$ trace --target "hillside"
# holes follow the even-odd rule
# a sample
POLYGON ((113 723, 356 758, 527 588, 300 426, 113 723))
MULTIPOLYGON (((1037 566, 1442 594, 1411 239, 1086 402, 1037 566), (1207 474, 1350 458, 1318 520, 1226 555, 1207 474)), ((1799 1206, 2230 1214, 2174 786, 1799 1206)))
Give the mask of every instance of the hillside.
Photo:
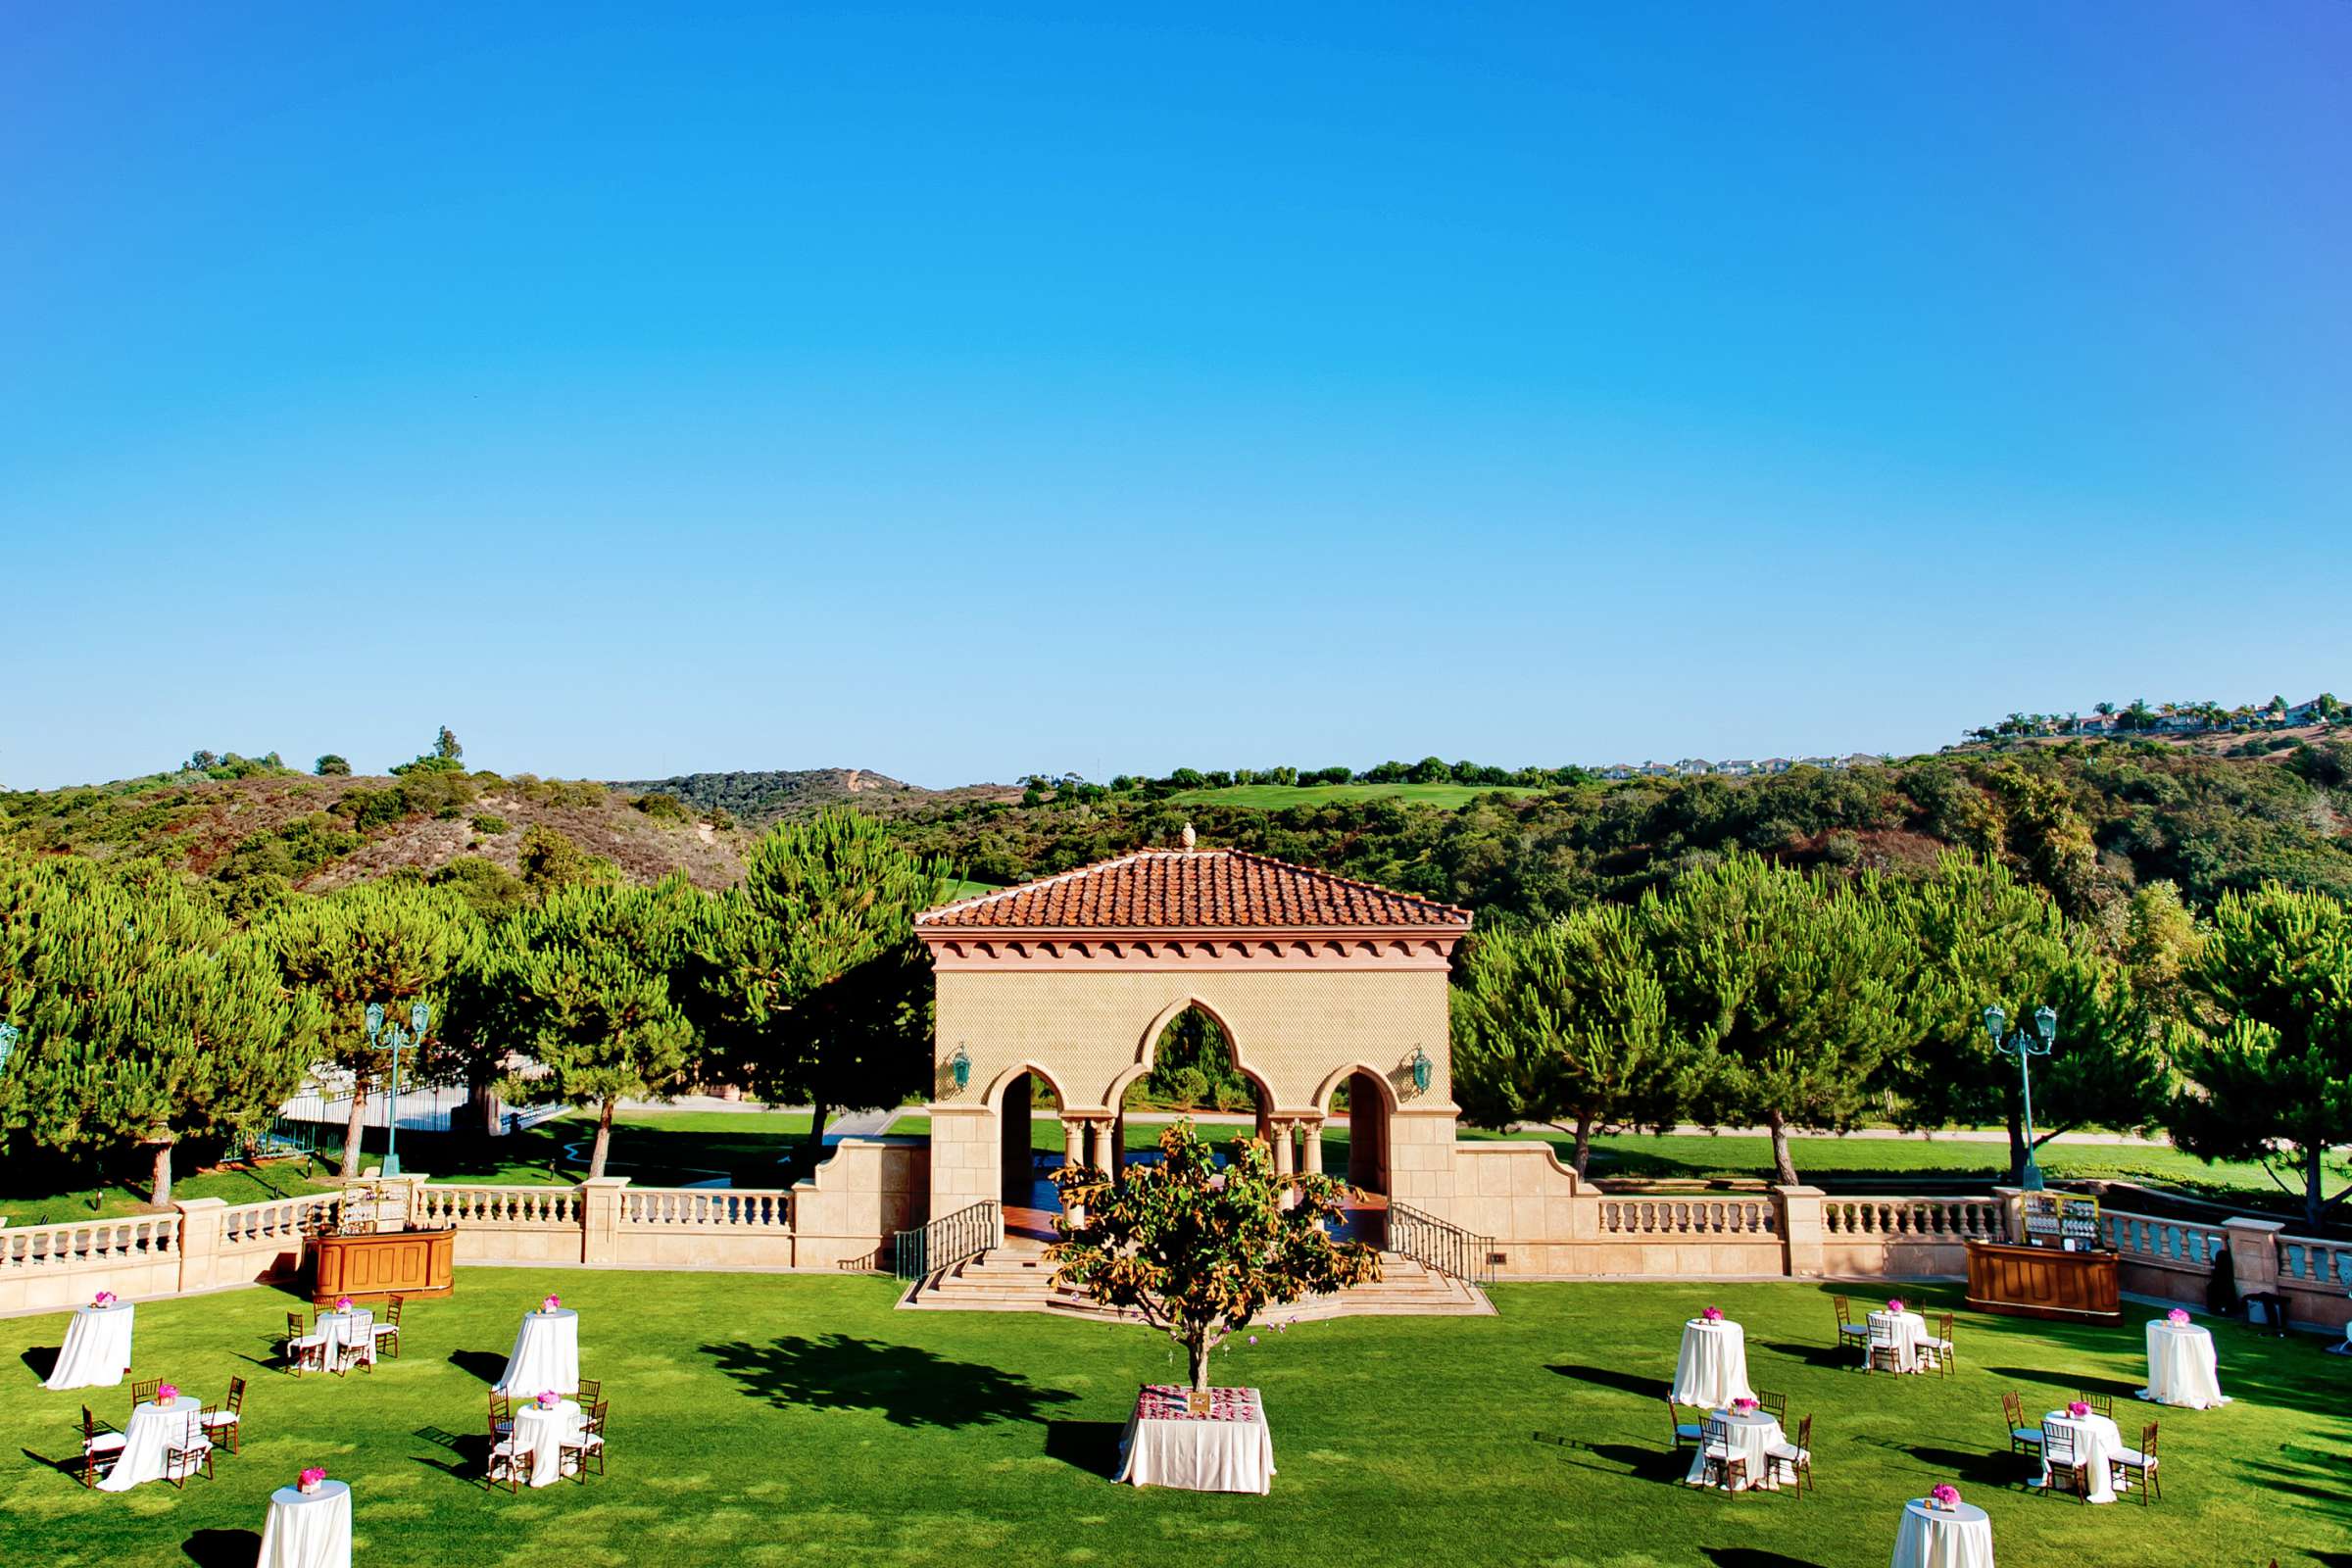
POLYGON ((655 780, 613 782, 610 787, 633 795, 660 793, 674 797, 705 817, 723 820, 726 815, 757 826, 782 819, 812 815, 827 807, 846 804, 870 814, 883 815, 923 807, 959 805, 991 800, 1018 800, 1019 789, 983 784, 937 791, 853 767, 803 770, 702 772, 655 780))

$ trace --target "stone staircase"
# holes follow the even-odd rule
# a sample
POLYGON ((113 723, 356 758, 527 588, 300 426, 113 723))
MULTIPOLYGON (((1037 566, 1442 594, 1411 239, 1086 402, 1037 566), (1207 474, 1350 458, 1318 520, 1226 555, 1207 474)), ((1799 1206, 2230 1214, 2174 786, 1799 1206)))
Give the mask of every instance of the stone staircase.
MULTIPOLYGON (((899 1303, 904 1308, 927 1310, 1038 1311, 1114 1322, 1119 1314, 1053 1286, 1054 1265, 1047 1259, 1043 1243, 1016 1236, 1000 1246, 915 1282, 899 1303)), ((1494 1309, 1483 1291, 1395 1252, 1381 1253, 1382 1278, 1373 1284, 1269 1310, 1258 1320, 1265 1323, 1297 1322, 1354 1315, 1492 1315, 1494 1309)))

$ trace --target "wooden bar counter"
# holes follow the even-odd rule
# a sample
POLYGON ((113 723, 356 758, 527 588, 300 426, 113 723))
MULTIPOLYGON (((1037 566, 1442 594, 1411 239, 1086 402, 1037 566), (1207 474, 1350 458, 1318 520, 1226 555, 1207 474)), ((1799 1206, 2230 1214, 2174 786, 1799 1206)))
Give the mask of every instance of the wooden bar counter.
POLYGON ((319 1306, 346 1296, 358 1300, 380 1300, 395 1294, 405 1297, 438 1297, 452 1294, 455 1229, 390 1231, 372 1234, 325 1235, 311 1239, 314 1261, 313 1303, 319 1306))
POLYGON ((1966 1304, 1992 1313, 2112 1325, 2122 1321, 2118 1280, 2118 1253, 2105 1250, 2074 1250, 1970 1240, 1966 1245, 1968 1277, 1966 1304))

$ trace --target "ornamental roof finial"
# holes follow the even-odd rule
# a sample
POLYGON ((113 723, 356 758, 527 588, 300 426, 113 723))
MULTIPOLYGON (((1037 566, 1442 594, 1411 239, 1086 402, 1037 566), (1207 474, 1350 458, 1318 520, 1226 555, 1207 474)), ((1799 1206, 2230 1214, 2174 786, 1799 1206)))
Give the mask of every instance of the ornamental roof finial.
POLYGON ((1184 851, 1189 853, 1195 850, 1197 842, 1197 835, 1193 824, 1188 821, 1183 827, 1181 835, 1181 846, 1184 851))

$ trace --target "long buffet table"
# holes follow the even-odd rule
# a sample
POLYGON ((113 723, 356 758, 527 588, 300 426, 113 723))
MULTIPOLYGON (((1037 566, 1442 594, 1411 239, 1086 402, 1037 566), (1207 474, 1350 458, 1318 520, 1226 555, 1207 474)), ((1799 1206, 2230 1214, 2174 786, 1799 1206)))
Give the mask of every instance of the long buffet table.
POLYGON ((362 1300, 399 1295, 405 1297, 440 1297, 453 1291, 454 1229, 390 1231, 370 1234, 323 1235, 310 1241, 314 1261, 313 1304, 324 1305, 343 1296, 362 1300))

